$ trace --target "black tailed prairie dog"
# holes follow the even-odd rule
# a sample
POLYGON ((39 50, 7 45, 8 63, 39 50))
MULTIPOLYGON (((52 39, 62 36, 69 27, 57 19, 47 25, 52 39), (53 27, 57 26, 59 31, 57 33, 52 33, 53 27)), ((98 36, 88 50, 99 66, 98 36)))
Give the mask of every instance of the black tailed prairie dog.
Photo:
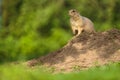
POLYGON ((69 9, 70 21, 71 27, 74 35, 80 35, 82 31, 83 32, 84 31, 90 33, 95 32, 94 26, 93 22, 89 19, 80 15, 79 12, 78 13, 75 9, 71 9, 70 11, 69 9))

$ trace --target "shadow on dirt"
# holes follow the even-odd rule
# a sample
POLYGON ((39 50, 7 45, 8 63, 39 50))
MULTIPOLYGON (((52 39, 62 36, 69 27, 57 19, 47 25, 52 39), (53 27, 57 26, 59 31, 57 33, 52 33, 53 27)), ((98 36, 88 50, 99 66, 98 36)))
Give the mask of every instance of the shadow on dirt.
MULTIPOLYGON (((57 51, 53 52, 54 53, 49 53, 48 55, 41 57, 40 58, 29 61, 29 65, 32 66, 33 66, 39 63, 49 63, 50 65, 58 63, 62 63, 65 59, 66 57, 71 56, 74 58, 75 58, 79 57, 77 56, 81 54, 85 54, 89 51, 93 51, 92 50, 96 51, 96 53, 99 57, 104 58, 108 58, 113 54, 120 49, 120 30, 114 29, 111 30, 103 32, 98 32, 89 34, 84 32, 80 35, 78 37, 74 37, 73 39, 69 41, 67 45, 66 45, 62 48, 57 51)), ((86 56, 87 58, 87 55, 86 56)))

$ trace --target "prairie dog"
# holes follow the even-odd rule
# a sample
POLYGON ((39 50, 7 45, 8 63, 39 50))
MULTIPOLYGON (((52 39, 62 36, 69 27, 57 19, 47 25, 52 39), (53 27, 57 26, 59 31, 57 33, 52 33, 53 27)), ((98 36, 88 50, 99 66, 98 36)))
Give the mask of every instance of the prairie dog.
POLYGON ((70 11, 69 9, 70 22, 73 34, 76 35, 80 35, 82 31, 83 32, 84 31, 89 33, 94 32, 95 32, 94 26, 93 22, 89 19, 80 15, 75 9, 71 9, 70 11))

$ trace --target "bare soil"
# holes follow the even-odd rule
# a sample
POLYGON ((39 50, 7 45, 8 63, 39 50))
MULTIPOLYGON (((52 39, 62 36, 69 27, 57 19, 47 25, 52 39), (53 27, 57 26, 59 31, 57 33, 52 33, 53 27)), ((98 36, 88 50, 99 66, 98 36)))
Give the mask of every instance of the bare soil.
POLYGON ((35 66, 39 64, 41 64, 47 67, 55 67, 53 68, 57 71, 65 71, 67 72, 72 71, 76 69, 86 69, 94 66, 98 66, 110 63, 111 62, 119 62, 120 60, 120 30, 114 29, 103 32, 98 32, 89 34, 89 33, 84 32, 80 35, 76 37, 74 37, 62 48, 52 53, 49 53, 48 55, 40 57, 41 58, 31 60, 26 63, 30 66, 35 66))

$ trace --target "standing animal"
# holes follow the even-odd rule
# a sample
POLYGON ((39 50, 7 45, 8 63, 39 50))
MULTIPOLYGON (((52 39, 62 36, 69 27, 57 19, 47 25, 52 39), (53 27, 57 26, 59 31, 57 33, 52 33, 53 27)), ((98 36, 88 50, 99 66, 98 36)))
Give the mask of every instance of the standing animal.
POLYGON ((70 11, 69 9, 70 22, 73 34, 75 35, 79 35, 84 31, 90 33, 95 32, 94 26, 93 22, 89 19, 80 15, 79 12, 78 13, 75 9, 71 9, 70 11))

